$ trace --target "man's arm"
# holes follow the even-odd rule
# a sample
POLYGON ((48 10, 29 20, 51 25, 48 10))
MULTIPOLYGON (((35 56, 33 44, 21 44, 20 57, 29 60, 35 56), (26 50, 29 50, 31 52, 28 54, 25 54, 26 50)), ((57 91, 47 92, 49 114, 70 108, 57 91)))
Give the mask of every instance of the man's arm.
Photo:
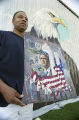
POLYGON ((25 106, 24 105, 20 99, 23 98, 23 95, 20 95, 15 89, 10 87, 6 84, 0 79, 0 92, 3 96, 7 102, 8 103, 16 104, 21 106, 25 106))

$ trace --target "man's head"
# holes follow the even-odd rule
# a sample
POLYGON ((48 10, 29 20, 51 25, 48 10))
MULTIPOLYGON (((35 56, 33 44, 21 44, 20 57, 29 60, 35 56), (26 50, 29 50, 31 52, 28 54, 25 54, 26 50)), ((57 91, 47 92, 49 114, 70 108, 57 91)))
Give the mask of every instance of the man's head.
POLYGON ((42 51, 42 53, 40 55, 40 61, 42 66, 46 69, 48 69, 50 65, 49 56, 47 52, 42 51))
POLYGON ((13 17, 12 22, 14 26, 14 31, 23 32, 27 29, 28 25, 28 19, 26 13, 22 11, 16 11, 18 12, 14 13, 13 17))

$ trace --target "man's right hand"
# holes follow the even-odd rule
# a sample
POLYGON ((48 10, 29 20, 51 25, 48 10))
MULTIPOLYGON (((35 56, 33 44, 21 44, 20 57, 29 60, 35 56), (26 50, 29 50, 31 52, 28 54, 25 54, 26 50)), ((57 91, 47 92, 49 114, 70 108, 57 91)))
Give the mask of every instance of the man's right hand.
POLYGON ((15 89, 10 87, 1 80, 0 81, 0 92, 3 96, 7 102, 8 103, 16 104, 22 106, 26 105, 25 104, 24 105, 20 99, 23 98, 23 95, 20 95, 15 89))

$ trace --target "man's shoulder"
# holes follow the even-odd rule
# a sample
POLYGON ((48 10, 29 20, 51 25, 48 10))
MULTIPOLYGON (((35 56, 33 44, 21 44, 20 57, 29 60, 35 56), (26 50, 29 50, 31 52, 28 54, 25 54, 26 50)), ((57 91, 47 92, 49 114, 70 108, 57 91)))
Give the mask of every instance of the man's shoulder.
POLYGON ((36 65, 38 66, 34 66, 33 70, 37 72, 38 76, 42 77, 45 76, 44 68, 40 65, 36 65))
POLYGON ((35 65, 34 68, 35 71, 38 71, 43 72, 44 70, 44 68, 39 64, 40 65, 35 65))
POLYGON ((3 35, 10 34, 11 32, 12 31, 8 31, 0 30, 0 34, 3 35))
POLYGON ((0 32, 5 33, 10 32, 8 31, 0 30, 0 32))
POLYGON ((9 39, 7 38, 11 38, 8 36, 12 36, 12 33, 9 31, 0 30, 0 41, 4 41, 9 39))

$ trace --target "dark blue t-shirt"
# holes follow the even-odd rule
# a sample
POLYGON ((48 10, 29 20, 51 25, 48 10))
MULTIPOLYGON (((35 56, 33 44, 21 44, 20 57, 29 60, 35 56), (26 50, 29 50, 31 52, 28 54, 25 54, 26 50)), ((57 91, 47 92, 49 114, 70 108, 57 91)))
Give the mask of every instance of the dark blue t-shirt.
MULTIPOLYGON (((21 37, 12 32, 8 31, 0 31, 0 79, 1 77, 3 81, 11 87, 16 89, 19 93, 22 93, 24 80, 24 39, 21 37)), ((0 93, 0 106, 6 106, 7 104, 2 95, 0 93)))

